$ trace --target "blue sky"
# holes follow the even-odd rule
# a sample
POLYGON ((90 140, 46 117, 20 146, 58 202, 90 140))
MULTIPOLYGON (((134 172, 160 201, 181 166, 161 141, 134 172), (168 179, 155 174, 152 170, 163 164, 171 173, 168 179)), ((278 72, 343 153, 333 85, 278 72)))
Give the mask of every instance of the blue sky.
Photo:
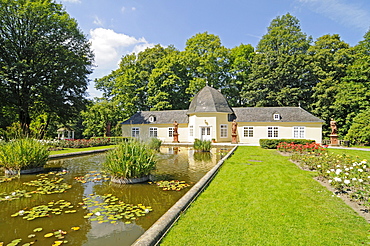
MULTIPOLYGON (((206 32, 220 36, 223 46, 230 48, 243 44, 251 44, 254 48, 266 32, 271 20, 288 12, 299 19, 302 31, 316 39, 326 34, 339 34, 343 40, 353 46, 363 39, 364 34, 370 29, 370 0, 260 0, 256 1, 238 0, 152 0, 57 0, 64 5, 67 12, 78 21, 79 26, 92 42, 92 47, 95 53, 95 69, 90 79, 103 77, 118 68, 118 64, 122 56, 129 53, 141 51, 156 44, 167 46, 171 44, 180 50, 184 49, 186 40, 198 33, 206 32)), ((100 92, 95 90, 92 82, 88 91, 91 97, 101 96, 100 92)))

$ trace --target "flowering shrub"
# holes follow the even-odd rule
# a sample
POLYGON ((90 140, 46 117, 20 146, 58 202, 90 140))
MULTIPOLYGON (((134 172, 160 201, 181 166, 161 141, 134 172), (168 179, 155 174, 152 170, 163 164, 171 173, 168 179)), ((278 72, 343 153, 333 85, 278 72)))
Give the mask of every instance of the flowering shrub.
POLYGON ((279 151, 286 152, 290 152, 309 153, 318 153, 325 152, 327 146, 321 146, 321 145, 314 142, 310 143, 302 144, 289 143, 285 142, 282 142, 278 144, 277 148, 279 151))
POLYGON ((309 151, 305 152, 300 148, 293 146, 289 149, 286 145, 282 145, 282 149, 287 149, 287 151, 293 153, 292 160, 296 161, 303 167, 317 171, 320 178, 328 181, 328 183, 336 189, 338 193, 344 193, 349 195, 354 200, 359 202, 368 207, 370 207, 370 171, 367 160, 361 160, 357 157, 353 157, 348 155, 342 155, 325 153, 321 152, 317 153, 315 147, 313 151, 309 151))

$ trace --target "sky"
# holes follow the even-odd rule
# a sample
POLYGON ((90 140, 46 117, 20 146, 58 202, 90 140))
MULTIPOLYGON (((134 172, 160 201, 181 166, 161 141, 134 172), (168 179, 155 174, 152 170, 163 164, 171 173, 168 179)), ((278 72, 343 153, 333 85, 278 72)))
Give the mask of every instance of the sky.
POLYGON ((77 21, 79 27, 91 42, 95 57, 95 66, 88 89, 89 98, 100 97, 102 93, 94 88, 93 80, 107 75, 118 68, 119 62, 124 55, 132 53, 137 53, 157 44, 164 46, 173 45, 180 51, 184 50, 187 40, 198 33, 206 32, 219 36, 223 45, 228 48, 232 48, 241 44, 250 44, 255 48, 262 37, 267 33, 267 28, 273 19, 289 13, 299 19, 302 31, 315 40, 320 37, 327 34, 339 34, 342 40, 353 46, 363 39, 363 37, 370 27, 370 0, 248 0, 93 0, 59 0, 57 2, 62 3, 69 15, 77 21))

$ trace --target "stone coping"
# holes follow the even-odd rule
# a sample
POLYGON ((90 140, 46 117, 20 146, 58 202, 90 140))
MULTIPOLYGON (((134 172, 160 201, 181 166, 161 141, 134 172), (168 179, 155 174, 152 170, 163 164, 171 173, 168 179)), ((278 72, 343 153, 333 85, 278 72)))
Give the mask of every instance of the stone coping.
POLYGON ((139 238, 131 246, 150 246, 155 245, 162 239, 172 226, 179 218, 180 216, 206 187, 217 173, 220 167, 221 167, 225 160, 229 158, 237 148, 236 146, 221 160, 208 172, 179 200, 163 215, 139 238))

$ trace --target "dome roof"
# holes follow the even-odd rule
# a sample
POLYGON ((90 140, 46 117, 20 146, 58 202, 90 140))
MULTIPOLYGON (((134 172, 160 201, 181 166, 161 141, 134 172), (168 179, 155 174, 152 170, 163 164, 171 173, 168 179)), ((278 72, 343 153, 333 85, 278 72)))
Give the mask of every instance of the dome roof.
POLYGON ((229 106, 224 96, 217 90, 211 87, 207 86, 204 87, 204 88, 197 93, 190 104, 188 112, 188 114, 192 113, 201 112, 221 112, 233 114, 233 111, 229 106))

